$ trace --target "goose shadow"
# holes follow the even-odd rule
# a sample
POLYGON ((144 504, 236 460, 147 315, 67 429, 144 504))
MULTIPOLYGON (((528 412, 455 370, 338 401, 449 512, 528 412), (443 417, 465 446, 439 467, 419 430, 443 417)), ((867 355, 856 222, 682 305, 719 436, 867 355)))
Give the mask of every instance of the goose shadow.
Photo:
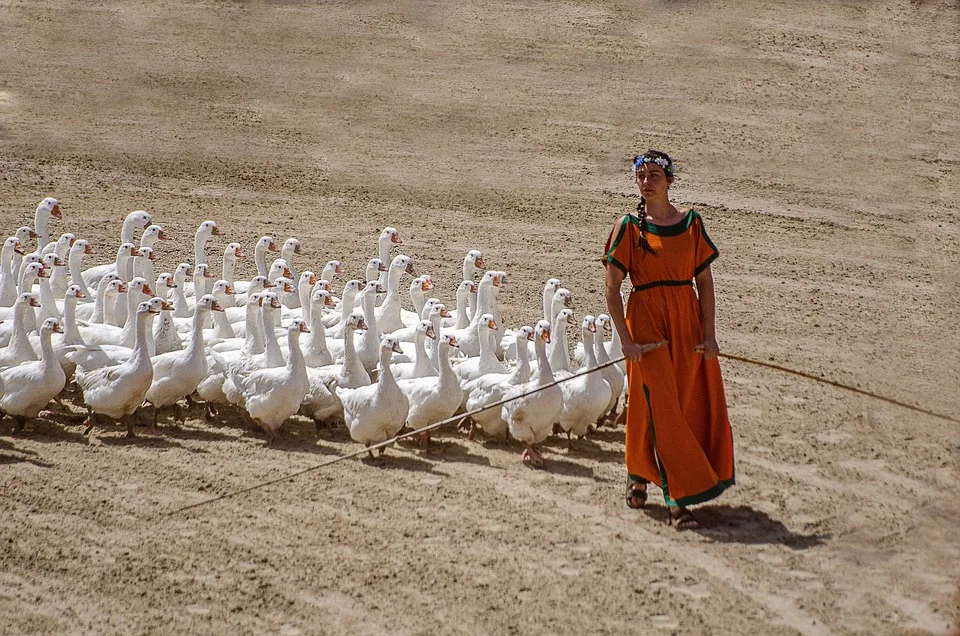
POLYGON ((396 451, 372 458, 365 454, 359 458, 360 462, 366 466, 382 470, 406 470, 408 471, 430 473, 445 476, 447 474, 436 470, 437 465, 415 456, 408 454, 401 454, 396 451))
POLYGON ((545 463, 542 469, 547 472, 566 476, 582 478, 594 478, 595 474, 593 469, 587 466, 584 466, 564 458, 553 453, 544 454, 545 463))
POLYGON ((81 431, 70 430, 76 428, 76 424, 63 422, 51 417, 41 417, 27 421, 23 430, 18 432, 11 426, 9 432, 0 433, 14 439, 28 439, 33 443, 52 444, 66 442, 86 445, 88 441, 81 431))
POLYGON ((99 442, 107 446, 116 447, 136 446, 146 448, 178 449, 197 454, 204 454, 210 451, 185 446, 172 439, 157 433, 146 434, 138 432, 134 437, 127 437, 120 426, 108 428, 98 424, 90 434, 99 433, 95 436, 99 442))
MULTIPOLYGON (((796 532, 786 527, 782 522, 748 506, 708 505, 698 507, 692 510, 703 527, 691 531, 718 543, 737 543, 745 545, 761 545, 780 544, 795 550, 804 550, 826 544, 833 536, 828 533, 819 533, 807 534, 796 532)), ((668 512, 665 506, 648 505, 642 510, 650 517, 662 523, 667 523, 668 512)))
POLYGON ((566 437, 554 435, 542 444, 543 448, 548 448, 558 453, 562 452, 568 457, 580 457, 586 459, 591 459, 602 462, 623 462, 623 449, 607 449, 600 446, 596 441, 592 440, 592 436, 581 439, 573 439, 569 449, 566 437))
POLYGON ((16 454, 9 454, 5 452, 0 452, 0 465, 22 463, 29 463, 36 466, 46 468, 54 467, 53 465, 39 460, 39 453, 28 449, 19 448, 13 444, 4 439, 0 438, 0 450, 8 450, 16 454))
POLYGON ((488 458, 468 452, 470 448, 456 439, 449 439, 448 435, 440 438, 432 435, 429 449, 421 449, 415 440, 409 438, 398 443, 408 452, 417 455, 423 458, 437 462, 466 463, 484 466, 491 466, 488 458))

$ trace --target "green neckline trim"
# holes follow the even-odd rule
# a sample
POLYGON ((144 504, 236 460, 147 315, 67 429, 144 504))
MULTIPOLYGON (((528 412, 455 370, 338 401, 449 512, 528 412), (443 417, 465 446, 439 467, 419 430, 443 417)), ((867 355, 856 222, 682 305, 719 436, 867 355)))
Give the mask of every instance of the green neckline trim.
POLYGON ((683 219, 673 225, 663 226, 647 222, 644 218, 643 222, 643 227, 652 234, 663 237, 677 236, 686 232, 692 224, 694 219, 701 217, 698 213, 691 209, 683 219))

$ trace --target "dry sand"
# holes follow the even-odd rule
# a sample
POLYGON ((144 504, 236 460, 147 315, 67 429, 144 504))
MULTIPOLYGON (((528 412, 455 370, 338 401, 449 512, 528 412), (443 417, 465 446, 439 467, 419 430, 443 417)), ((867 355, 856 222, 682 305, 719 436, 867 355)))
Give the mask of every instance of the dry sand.
MULTIPOLYGON (((500 296, 509 325, 534 319, 543 280, 556 275, 575 293, 577 314, 603 310, 598 252, 614 219, 635 204, 627 160, 636 149, 662 147, 678 159, 677 201, 700 209, 723 256, 715 265, 723 350, 813 372, 951 415, 960 416, 960 337, 957 332, 960 174, 960 2, 950 1, 631 1, 317 2, 0 0, 0 219, 7 234, 27 222, 41 197, 58 196, 66 216, 52 228, 90 238, 104 261, 115 252, 121 215, 145 207, 176 237, 159 248, 166 268, 190 257, 193 227, 209 217, 249 249, 261 233, 304 241, 303 266, 338 258, 358 277, 383 225, 398 226, 420 271, 431 273, 449 302, 464 252, 477 247, 513 281, 500 296)), ((559 439, 547 444, 547 471, 526 470, 517 444, 470 442, 452 430, 441 436, 434 456, 403 445, 379 468, 354 460, 171 517, 176 507, 292 472, 357 448, 345 432, 292 420, 273 449, 231 413, 208 425, 195 412, 182 430, 167 426, 129 441, 114 427, 87 438, 57 411, 17 436, 8 420, 0 429, 0 632, 190 633, 943 633, 956 627, 960 556, 959 425, 786 375, 727 361, 723 364, 737 446, 738 486, 701 510, 704 531, 679 533, 666 526, 663 506, 632 512, 623 505, 622 430, 605 429, 568 452, 559 439)))

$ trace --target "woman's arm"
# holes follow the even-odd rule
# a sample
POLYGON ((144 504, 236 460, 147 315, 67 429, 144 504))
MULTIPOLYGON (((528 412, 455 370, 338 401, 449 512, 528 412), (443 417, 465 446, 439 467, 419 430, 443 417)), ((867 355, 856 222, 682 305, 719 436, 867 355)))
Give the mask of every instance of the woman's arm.
POLYGON ((625 275, 618 267, 607 264, 605 276, 605 296, 609 313, 620 337, 622 350, 625 358, 639 361, 642 356, 642 347, 634 342, 631 336, 627 325, 623 303, 620 291, 625 275))
POLYGON ((719 348, 716 338, 716 328, 715 319, 716 313, 714 284, 711 269, 709 265, 695 277, 701 314, 703 337, 702 345, 704 358, 709 359, 716 358, 719 352, 719 348))

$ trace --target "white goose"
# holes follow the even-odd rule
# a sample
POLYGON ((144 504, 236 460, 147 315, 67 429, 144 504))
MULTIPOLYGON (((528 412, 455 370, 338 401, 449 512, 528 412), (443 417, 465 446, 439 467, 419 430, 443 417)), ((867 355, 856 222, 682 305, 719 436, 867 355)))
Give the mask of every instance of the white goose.
POLYGON ((236 293, 235 299, 236 307, 224 307, 228 317, 232 323, 242 320, 245 313, 242 308, 246 305, 248 301, 252 296, 257 295, 264 291, 268 291, 273 288, 273 283, 265 276, 257 274, 248 281, 238 281, 233 285, 236 293), (246 290, 243 293, 238 290, 242 288, 246 290))
POLYGON ((146 400, 154 406, 153 421, 155 426, 157 421, 157 409, 170 405, 174 406, 174 419, 182 422, 184 418, 179 402, 194 391, 207 374, 207 366, 204 345, 203 324, 206 312, 222 312, 222 307, 212 295, 205 295, 198 300, 193 321, 193 329, 187 347, 181 351, 174 351, 154 356, 151 360, 154 370, 152 383, 146 394, 146 400))
POLYGON ((546 344, 550 339, 550 326, 544 321, 540 321, 536 327, 534 343, 540 371, 538 379, 517 386, 507 391, 504 398, 518 398, 504 404, 501 409, 501 418, 507 422, 510 434, 527 446, 522 456, 525 464, 538 468, 543 466, 543 458, 536 445, 542 442, 550 435, 563 407, 562 392, 558 386, 547 386, 555 381, 546 352, 546 344), (521 397, 516 397, 535 390, 537 392, 521 397))
POLYGON ((0 307, 12 307, 16 300, 18 292, 13 266, 14 256, 17 255, 23 256, 24 252, 23 245, 17 237, 13 236, 5 240, 0 256, 0 307))
MULTIPOLYGON (((623 392, 625 385, 625 375, 616 364, 603 367, 600 372, 611 388, 611 397, 604 415, 609 417, 611 421, 616 419, 617 414, 616 410, 619 399, 623 392)), ((610 362, 611 360, 602 338, 603 331, 610 330, 612 326, 612 321, 609 315, 601 313, 597 317, 596 322, 598 331, 594 343, 595 353, 598 364, 603 365, 610 362)))
MULTIPOLYGON (((390 369, 390 359, 394 351, 401 351, 398 341, 386 336, 381 342, 379 355, 381 372, 376 384, 354 388, 336 387, 335 392, 344 408, 344 418, 353 439, 367 447, 394 437, 403 427, 409 411, 409 401, 400 388, 390 369)), ((381 448, 380 455, 385 451, 381 448)))
MULTIPOLYGON (((238 260, 245 258, 245 254, 240 243, 232 242, 226 245, 224 249, 222 263, 222 272, 221 279, 226 281, 236 289, 235 282, 235 273, 238 260)), ((236 295, 233 295, 226 299, 227 304, 223 307, 236 307, 236 295)))
POLYGON ((85 256, 95 254, 95 250, 91 247, 89 242, 84 239, 78 239, 70 249, 68 257, 68 266, 70 279, 70 283, 79 286, 85 297, 92 300, 92 296, 82 276, 82 261, 85 256))
POLYGON ((0 385, 2 392, 0 399, 0 412, 15 417, 16 431, 22 431, 25 420, 36 418, 44 407, 64 389, 66 377, 54 351, 51 337, 53 333, 63 331, 60 322, 55 318, 47 318, 40 327, 40 339, 41 355, 39 361, 28 361, 0 372, 0 385))
POLYGON ((90 432, 99 415, 126 420, 128 437, 135 437, 132 415, 142 404, 153 378, 153 368, 147 348, 147 316, 159 314, 163 303, 162 299, 156 298, 139 304, 135 314, 136 336, 132 356, 122 364, 86 370, 80 361, 69 356, 77 365, 76 380, 83 394, 83 400, 90 413, 85 434, 90 432))
POLYGON ((313 292, 304 309, 310 308, 310 324, 311 330, 307 337, 307 341, 304 347, 304 353, 305 361, 308 367, 320 367, 332 364, 335 360, 328 347, 325 330, 322 319, 322 308, 332 306, 331 294, 327 290, 317 287, 313 292))
MULTIPOLYGON (((144 210, 137 210, 127 215, 122 226, 120 243, 134 247, 135 229, 146 227, 152 223, 152 217, 144 210)), ((120 262, 115 262, 89 268, 81 273, 86 285, 91 288, 95 286, 105 273, 114 273, 122 277, 124 270, 119 268, 120 262)))
POLYGON ((425 307, 426 297, 425 293, 434 290, 434 284, 430 275, 422 275, 413 279, 409 288, 409 294, 415 311, 409 311, 401 308, 401 321, 405 327, 416 327, 419 322, 423 319, 423 312, 425 307))
MULTIPOLYGON (((171 303, 166 303, 158 320, 156 320, 153 329, 155 354, 157 355, 183 349, 183 344, 178 332, 173 316, 171 303)), ((177 288, 172 274, 162 272, 156 281, 155 288, 156 296, 168 302, 169 291, 177 288)))
MULTIPOLYGON (((120 345, 130 348, 134 346, 137 326, 135 321, 129 320, 123 327, 101 324, 80 325, 81 332, 86 343, 93 345, 120 345)), ((136 278, 125 285, 126 293, 118 292, 115 308, 125 304, 131 308, 131 315, 140 303, 153 296, 153 292, 146 280, 140 278, 136 278)))
POLYGON ((23 362, 37 360, 36 353, 31 345, 28 337, 26 324, 28 315, 35 316, 33 310, 41 305, 36 294, 28 293, 22 293, 18 298, 13 308, 12 329, 8 344, 0 352, 0 368, 15 366, 23 362))
POLYGON ((41 306, 37 314, 37 320, 42 321, 49 317, 60 319, 61 317, 50 283, 53 273, 56 268, 64 269, 66 263, 57 256, 55 252, 51 252, 43 256, 41 261, 46 272, 51 272, 50 276, 40 276, 38 280, 39 294, 41 306))
MULTIPOLYGON (((416 276, 412 263, 412 259, 408 256, 401 254, 394 258, 387 274, 386 294, 381 305, 377 309, 377 320, 380 327, 384 332, 391 332, 401 328, 405 325, 401 319, 401 304, 399 292, 400 281, 404 273, 416 276)), ((366 316, 369 325, 370 317, 366 316)))
MULTIPOLYGON (((72 354, 67 356, 68 360, 90 370, 123 363, 130 359, 135 348, 125 344, 83 344, 79 345, 64 346, 64 352, 72 354)), ((157 297, 155 297, 143 302, 149 302, 159 310, 155 313, 150 313, 146 318, 146 335, 148 355, 155 355, 155 346, 152 333, 153 325, 156 315, 169 308, 170 304, 157 297)), ((131 319, 123 331, 132 330, 134 334, 134 341, 136 336, 136 320, 131 319)))
POLYGON ((322 270, 319 278, 332 283, 336 276, 344 274, 340 260, 329 260, 322 270))
POLYGON ((241 374, 235 369, 231 369, 231 377, 234 384, 239 387, 242 395, 242 404, 252 419, 263 428, 271 442, 277 439, 277 432, 284 421, 298 412, 300 406, 310 387, 304 360, 299 344, 300 333, 309 333, 309 327, 300 319, 294 319, 287 328, 288 336, 289 359, 285 366, 257 370, 247 374, 241 374))
MULTIPOLYGON (((468 252, 463 261, 462 268, 462 280, 473 282, 477 271, 482 271, 486 269, 485 259, 479 250, 473 249, 468 252)), ((467 300, 469 304, 465 309, 467 316, 467 320, 471 319, 476 311, 476 307, 477 297, 468 295, 467 300)))
MULTIPOLYGON (((440 360, 439 376, 399 380, 398 385, 408 401, 409 406, 406 425, 415 430, 419 430, 450 417, 458 410, 463 400, 463 394, 459 380, 450 363, 450 349, 458 347, 455 338, 451 336, 445 336, 439 340, 440 360)), ((430 432, 425 430, 419 435, 421 444, 425 448, 429 448, 430 432)))
POLYGON ((280 348, 275 330, 273 326, 273 314, 280 311, 281 304, 277 295, 271 292, 262 292, 260 300, 260 316, 264 339, 264 352, 247 357, 242 357, 236 362, 230 365, 223 383, 223 392, 227 401, 233 404, 242 405, 244 399, 242 386, 236 384, 233 380, 236 375, 243 376, 262 369, 282 367, 287 363, 280 348))
POLYGON ((353 313, 356 308, 356 298, 361 288, 364 284, 361 280, 354 279, 346 282, 344 288, 338 308, 339 312, 335 314, 328 314, 324 319, 324 323, 326 327, 332 329, 332 335, 336 337, 342 337, 344 325, 347 318, 353 313), (332 318, 336 316, 336 321, 332 318))
POLYGON ((77 308, 77 318, 92 324, 104 324, 117 325, 113 311, 116 300, 118 294, 126 291, 126 286, 116 274, 108 273, 101 278, 96 287, 95 299, 93 304, 86 303, 77 308))
MULTIPOLYGON (((427 377, 436 377, 438 373, 431 361, 425 347, 426 338, 436 339, 436 334, 431 320, 423 320, 414 328, 415 332, 414 342, 415 346, 413 362, 391 362, 393 375, 399 380, 427 377)), ((390 337, 396 337, 394 332, 390 337)))
POLYGON ((507 373, 508 369, 497 359, 494 348, 497 324, 492 314, 487 313, 481 315, 476 327, 480 344, 479 356, 467 358, 456 365, 456 374, 464 383, 490 373, 507 373))
POLYGON ((46 197, 37 206, 35 214, 35 228, 37 236, 38 246, 38 251, 43 251, 46 246, 50 243, 49 223, 51 218, 62 219, 62 213, 60 209, 59 202, 54 197, 46 197))
POLYGON ((174 297, 173 301, 174 311, 174 317, 179 318, 189 318, 191 314, 189 304, 184 293, 187 277, 191 271, 191 267, 189 263, 182 262, 174 269, 173 276, 175 287, 173 293, 174 297))
POLYGON ((353 345, 353 336, 355 329, 363 330, 367 328, 360 313, 356 312, 347 318, 344 343, 343 362, 315 368, 307 367, 307 373, 310 387, 301 405, 300 412, 304 415, 313 418, 317 424, 343 418, 343 406, 331 387, 335 385, 347 389, 370 385, 371 378, 356 355, 353 345))
MULTIPOLYGON (((394 246, 401 245, 403 242, 397 229, 389 226, 383 229, 380 234, 378 240, 378 253, 377 257, 385 264, 390 263, 391 261, 390 253, 394 246)), ((387 272, 381 272, 377 280, 385 289, 387 286, 387 272)), ((368 276, 367 280, 371 280, 368 276)))
MULTIPOLYGON (((559 279, 552 278, 547 280, 542 293, 543 311, 543 320, 545 320, 553 327, 556 316, 563 307, 572 308, 572 295, 570 291, 562 287, 559 279)), ((510 348, 504 347, 507 351, 507 357, 512 359, 516 355, 510 348)), ((529 355, 533 355, 532 348, 528 345, 529 355)), ((548 346, 548 355, 551 349, 548 346)))
POLYGON ((53 252, 59 260, 63 262, 65 266, 59 266, 53 269, 50 282, 51 290, 56 299, 63 299, 64 295, 69 284, 69 272, 66 266, 67 264, 68 253, 76 241, 76 236, 70 233, 64 233, 54 245, 53 252))
POLYGON ((568 343, 566 327, 576 325, 573 315, 573 310, 565 307, 556 316, 552 331, 552 348, 548 346, 548 355, 554 375, 563 377, 572 374, 573 370, 569 356, 568 343))
POLYGON ((147 226, 141 236, 140 243, 140 247, 148 247, 153 249, 158 241, 164 241, 169 240, 169 235, 162 226, 154 224, 147 226))
MULTIPOLYGON (((20 275, 20 283, 19 288, 23 291, 20 293, 32 293, 35 283, 42 278, 48 278, 48 271, 41 262, 25 262, 20 275)), ((37 326, 36 313, 31 309, 23 313, 22 320, 23 328, 28 332, 36 330, 37 326)), ((13 308, 0 308, 0 319, 5 320, 13 318, 16 314, 16 303, 13 308)))
POLYGON ((466 328, 458 329, 444 329, 443 334, 453 335, 460 346, 460 352, 467 356, 479 356, 480 350, 479 332, 477 327, 482 316, 488 314, 495 315, 493 311, 494 301, 494 290, 502 284, 499 272, 487 271, 483 276, 478 286, 478 292, 477 311, 472 318, 470 323, 466 328))
MULTIPOLYGON (((299 276, 293 262, 293 256, 301 254, 301 245, 299 240, 295 238, 288 238, 281 248, 281 257, 287 264, 290 271, 290 278, 293 282, 296 291, 298 290, 299 276)), ((299 293, 295 293, 285 297, 282 302, 287 308, 292 309, 301 308, 299 293)))
MULTIPOLYGON (((255 245, 254 250, 254 260, 257 270, 257 275, 262 276, 268 280, 272 279, 268 276, 269 270, 266 261, 268 252, 278 252, 279 250, 272 236, 262 236, 255 245)), ((241 305, 246 299, 245 293, 256 293, 256 291, 250 292, 247 281, 236 281, 234 285, 238 293, 237 303, 241 305)))
POLYGON ((216 411, 212 404, 229 402, 224 392, 224 386, 230 367, 265 351, 265 346, 260 314, 262 299, 259 294, 252 294, 250 300, 244 308, 247 314, 246 323, 246 336, 242 340, 239 338, 216 344, 208 349, 208 374, 197 387, 197 394, 207 403, 207 418, 216 416, 216 411))
MULTIPOLYGON (((518 353, 518 365, 511 373, 493 373, 483 375, 464 384, 463 388, 467 396, 465 405, 466 411, 472 411, 501 401, 508 389, 530 381, 531 370, 527 354, 528 346, 522 345, 515 348, 518 353)), ((472 420, 489 437, 508 436, 507 422, 501 417, 501 409, 493 407, 472 415, 472 420)), ((523 326, 514 333, 515 338, 533 342, 535 335, 534 329, 529 326, 523 326)), ((471 426, 469 438, 473 438, 475 428, 471 426)))
POLYGON ((594 316, 588 315, 582 320, 581 335, 587 358, 587 368, 568 380, 559 385, 563 396, 563 406, 559 419, 560 426, 566 432, 568 439, 568 450, 572 448, 572 434, 580 438, 586 435, 590 425, 594 424, 607 410, 611 396, 611 388, 600 372, 593 371, 598 365, 594 347, 594 338, 597 330, 594 316))
POLYGON ((15 253, 12 260, 11 271, 16 279, 22 263, 22 259, 26 252, 26 247, 29 241, 38 239, 39 235, 33 229, 28 226, 22 226, 13 234, 21 243, 24 253, 15 253))
POLYGON ((155 280, 154 262, 159 260, 159 256, 155 254, 153 248, 145 246, 138 248, 139 255, 132 259, 133 269, 133 277, 140 277, 150 281, 155 280))
POLYGON ((361 300, 361 305, 367 328, 361 335, 356 344, 357 354, 367 372, 371 373, 376 369, 379 358, 381 332, 379 326, 379 316, 375 306, 376 296, 382 289, 376 281, 368 281, 363 290, 361 300))
POLYGON ((443 327, 458 329, 464 329, 469 325, 471 313, 470 308, 471 305, 476 306, 477 284, 471 280, 463 280, 458 286, 456 294, 457 305, 454 317, 444 321, 443 327))
POLYGON ((213 329, 209 332, 208 337, 212 340, 224 340, 236 338, 237 336, 224 311, 225 303, 230 302, 226 299, 234 298, 235 292, 232 286, 225 280, 222 279, 215 281, 211 293, 212 297, 215 298, 220 308, 211 312, 213 319, 213 329))

